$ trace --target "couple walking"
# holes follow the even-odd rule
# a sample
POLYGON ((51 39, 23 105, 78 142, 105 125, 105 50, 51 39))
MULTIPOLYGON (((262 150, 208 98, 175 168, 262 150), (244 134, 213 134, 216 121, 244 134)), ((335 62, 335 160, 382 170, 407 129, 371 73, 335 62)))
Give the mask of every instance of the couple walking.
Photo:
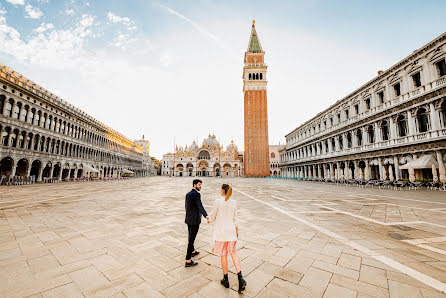
POLYGON ((200 253, 194 249, 194 243, 201 221, 201 216, 205 217, 208 223, 215 222, 213 236, 214 245, 212 252, 220 256, 223 273, 223 278, 220 283, 227 288, 229 288, 228 271, 228 264, 227 255, 230 254, 237 272, 239 284, 239 292, 245 290, 246 282, 243 278, 241 271, 240 262, 236 249, 236 244, 238 237, 238 227, 236 223, 237 204, 235 200, 231 199, 232 189, 228 184, 223 184, 220 193, 222 198, 215 200, 212 215, 209 217, 201 202, 201 197, 200 193, 202 185, 202 181, 196 178, 193 182, 193 188, 186 196, 185 204, 186 210, 186 217, 185 222, 188 226, 188 243, 185 267, 191 267, 199 264, 191 259, 200 253))

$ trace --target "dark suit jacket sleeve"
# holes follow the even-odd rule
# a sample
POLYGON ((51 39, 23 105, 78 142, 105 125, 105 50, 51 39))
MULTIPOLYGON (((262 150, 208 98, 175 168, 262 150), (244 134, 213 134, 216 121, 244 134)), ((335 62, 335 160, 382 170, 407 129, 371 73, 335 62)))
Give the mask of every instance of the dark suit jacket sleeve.
POLYGON ((203 217, 207 217, 208 215, 203 206, 201 201, 200 194, 196 194, 195 196, 196 204, 198 207, 200 211, 203 216, 203 217))

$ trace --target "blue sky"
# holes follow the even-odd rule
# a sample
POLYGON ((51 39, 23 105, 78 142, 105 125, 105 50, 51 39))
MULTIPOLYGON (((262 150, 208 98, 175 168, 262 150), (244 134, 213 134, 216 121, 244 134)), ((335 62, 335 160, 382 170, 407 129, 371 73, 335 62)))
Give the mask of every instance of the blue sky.
POLYGON ((444 32, 446 27, 446 1, 210 1, 145 1, 0 0, 0 61, 131 138, 139 138, 143 133, 151 142, 151 153, 159 158, 168 151, 172 151, 174 138, 179 145, 189 144, 195 139, 201 141, 209 133, 215 133, 226 146, 232 138, 243 149, 243 108, 242 79, 243 55, 247 46, 252 19, 256 20, 257 31, 266 54, 265 61, 269 65, 268 80, 268 98, 270 143, 283 142, 285 134, 375 76, 378 69, 385 69, 444 32))

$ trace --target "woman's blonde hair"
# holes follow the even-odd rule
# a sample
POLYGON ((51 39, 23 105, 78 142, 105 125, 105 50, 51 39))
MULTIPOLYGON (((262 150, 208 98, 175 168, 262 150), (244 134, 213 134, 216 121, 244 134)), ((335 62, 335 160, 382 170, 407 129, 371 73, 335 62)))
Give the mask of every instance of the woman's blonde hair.
POLYGON ((232 188, 227 184, 222 184, 222 189, 224 190, 225 194, 225 201, 227 201, 232 195, 232 188))

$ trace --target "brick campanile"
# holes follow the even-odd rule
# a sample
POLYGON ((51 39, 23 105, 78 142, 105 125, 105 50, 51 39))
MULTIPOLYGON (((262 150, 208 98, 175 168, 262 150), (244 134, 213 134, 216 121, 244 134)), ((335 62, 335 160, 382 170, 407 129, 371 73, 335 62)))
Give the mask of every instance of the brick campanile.
POLYGON ((267 66, 264 62, 264 52, 261 46, 255 27, 255 21, 253 21, 251 34, 247 51, 245 52, 243 73, 244 111, 244 167, 246 176, 270 176, 269 163, 269 149, 268 128, 267 105, 267 82, 266 78, 267 70, 267 66))

